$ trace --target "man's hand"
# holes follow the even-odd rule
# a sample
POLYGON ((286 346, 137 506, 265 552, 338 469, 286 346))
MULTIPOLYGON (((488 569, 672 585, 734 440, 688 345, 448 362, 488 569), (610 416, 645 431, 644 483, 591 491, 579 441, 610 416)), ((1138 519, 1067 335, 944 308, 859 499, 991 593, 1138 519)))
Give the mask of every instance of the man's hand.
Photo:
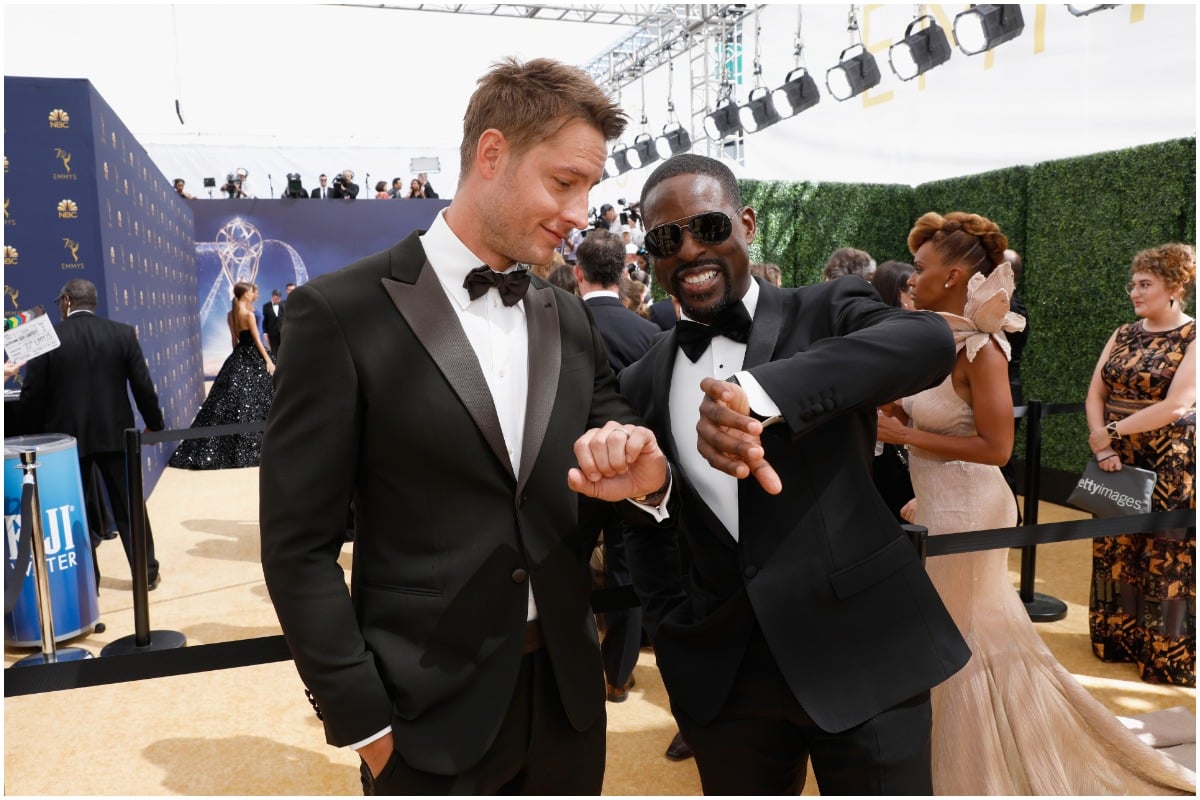
POLYGON ((662 488, 667 480, 667 461, 650 429, 640 426, 620 424, 610 420, 602 428, 589 430, 575 442, 574 450, 579 466, 568 472, 568 484, 571 489, 583 495, 611 502, 652 494, 662 488))
POLYGON ((385 767, 393 752, 394 746, 393 735, 390 731, 382 737, 360 748, 356 751, 365 762, 373 777, 377 777, 385 767))
POLYGON ((782 490, 781 480, 775 470, 765 459, 765 451, 761 443, 762 423, 750 415, 748 398, 743 388, 736 384, 712 378, 704 378, 700 386, 705 395, 700 406, 700 417, 697 426, 699 454, 714 468, 740 479, 753 475, 768 494, 779 494, 782 490))

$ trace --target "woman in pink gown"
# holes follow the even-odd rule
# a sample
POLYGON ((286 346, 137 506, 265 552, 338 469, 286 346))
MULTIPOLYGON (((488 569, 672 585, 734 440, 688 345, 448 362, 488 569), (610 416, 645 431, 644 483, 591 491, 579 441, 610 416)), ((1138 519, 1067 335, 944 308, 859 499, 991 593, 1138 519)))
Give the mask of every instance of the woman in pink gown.
MULTIPOLYGON (((929 558, 927 571, 973 652, 968 665, 933 690, 933 782, 938 795, 1082 795, 1195 793, 1195 774, 1143 743, 1069 674, 1042 642, 1008 576, 1006 548, 929 558)), ((916 506, 915 522, 928 528, 931 535, 1009 527, 1017 522, 1016 501, 1000 470, 1011 454, 1014 430, 1007 367, 1009 349, 1004 331, 1021 331, 1025 319, 1008 311, 1014 276, 1002 253, 1008 242, 995 224, 977 215, 955 212, 942 216, 931 212, 919 218, 907 241, 914 256, 913 301, 918 309, 941 313, 952 327, 959 350, 957 365, 943 383, 882 410, 879 439, 908 446, 916 506)))

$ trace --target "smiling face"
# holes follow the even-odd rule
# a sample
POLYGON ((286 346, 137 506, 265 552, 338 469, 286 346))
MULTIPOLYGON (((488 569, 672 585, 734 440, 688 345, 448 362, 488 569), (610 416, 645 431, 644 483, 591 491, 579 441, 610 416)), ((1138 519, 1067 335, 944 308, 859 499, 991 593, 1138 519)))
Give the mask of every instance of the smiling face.
POLYGON ((662 224, 683 220, 682 242, 677 252, 668 257, 652 259, 656 281, 677 299, 684 313, 693 320, 710 324, 726 308, 741 300, 749 287, 751 279, 748 245, 753 241, 756 229, 755 213, 749 206, 739 210, 726 196, 718 180, 708 175, 685 174, 667 178, 652 188, 643 201, 643 215, 647 232, 662 224), (729 216, 733 224, 730 236, 718 244, 706 244, 697 240, 686 226, 687 219, 709 211, 719 211, 729 216))
POLYGON ((480 138, 481 173, 486 173, 479 200, 474 206, 479 214, 480 240, 472 250, 494 268, 504 268, 513 263, 545 264, 551 261, 554 253, 571 229, 587 227, 588 193, 602 176, 606 155, 605 140, 601 131, 586 121, 575 119, 563 125, 555 135, 515 155, 501 133, 490 129, 480 138))

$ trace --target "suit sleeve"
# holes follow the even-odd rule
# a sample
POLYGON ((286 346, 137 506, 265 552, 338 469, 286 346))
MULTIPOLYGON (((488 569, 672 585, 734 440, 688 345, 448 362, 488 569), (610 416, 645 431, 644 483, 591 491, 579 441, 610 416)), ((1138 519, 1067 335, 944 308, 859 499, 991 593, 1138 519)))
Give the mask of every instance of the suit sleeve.
POLYGON ((282 350, 275 377, 275 394, 265 434, 260 469, 260 510, 261 558, 267 587, 302 681, 314 695, 323 715, 327 741, 334 746, 346 746, 370 737, 390 724, 391 700, 363 638, 338 557, 343 544, 353 491, 361 430, 357 371, 337 318, 317 288, 297 287, 289 298, 289 347, 282 350))
POLYGON ((129 328, 127 332, 128 340, 126 348, 126 373, 135 403, 147 427, 151 430, 162 430, 164 426, 164 419, 152 378, 147 367, 144 355, 133 329, 129 328))
POLYGON ((21 399, 22 413, 26 415, 32 431, 43 431, 45 424, 45 412, 47 400, 48 368, 48 355, 42 355, 29 361, 25 369, 25 374, 21 391, 21 399))
POLYGON ((800 313, 811 318, 816 339, 807 348, 790 356, 748 370, 777 405, 794 435, 799 436, 837 416, 884 403, 919 392, 942 381, 953 368, 956 354, 953 336, 947 323, 935 313, 906 311, 883 304, 871 286, 854 275, 809 289, 800 313))

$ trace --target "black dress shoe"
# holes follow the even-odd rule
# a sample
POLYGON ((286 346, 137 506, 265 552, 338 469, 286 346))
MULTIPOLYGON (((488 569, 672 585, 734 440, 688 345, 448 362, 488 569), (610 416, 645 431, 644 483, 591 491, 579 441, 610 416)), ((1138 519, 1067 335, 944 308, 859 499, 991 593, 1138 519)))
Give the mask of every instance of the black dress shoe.
POLYGON ((148 591, 154 591, 160 585, 161 581, 161 574, 157 574, 149 583, 148 587, 148 591))
POLYGON ((676 761, 681 761, 693 757, 693 752, 691 748, 682 738, 682 734, 677 732, 666 752, 666 757, 671 760, 676 761))
POLYGON ((636 684, 632 675, 623 687, 617 687, 606 683, 606 697, 609 702, 618 703, 623 702, 629 697, 629 691, 636 684))

